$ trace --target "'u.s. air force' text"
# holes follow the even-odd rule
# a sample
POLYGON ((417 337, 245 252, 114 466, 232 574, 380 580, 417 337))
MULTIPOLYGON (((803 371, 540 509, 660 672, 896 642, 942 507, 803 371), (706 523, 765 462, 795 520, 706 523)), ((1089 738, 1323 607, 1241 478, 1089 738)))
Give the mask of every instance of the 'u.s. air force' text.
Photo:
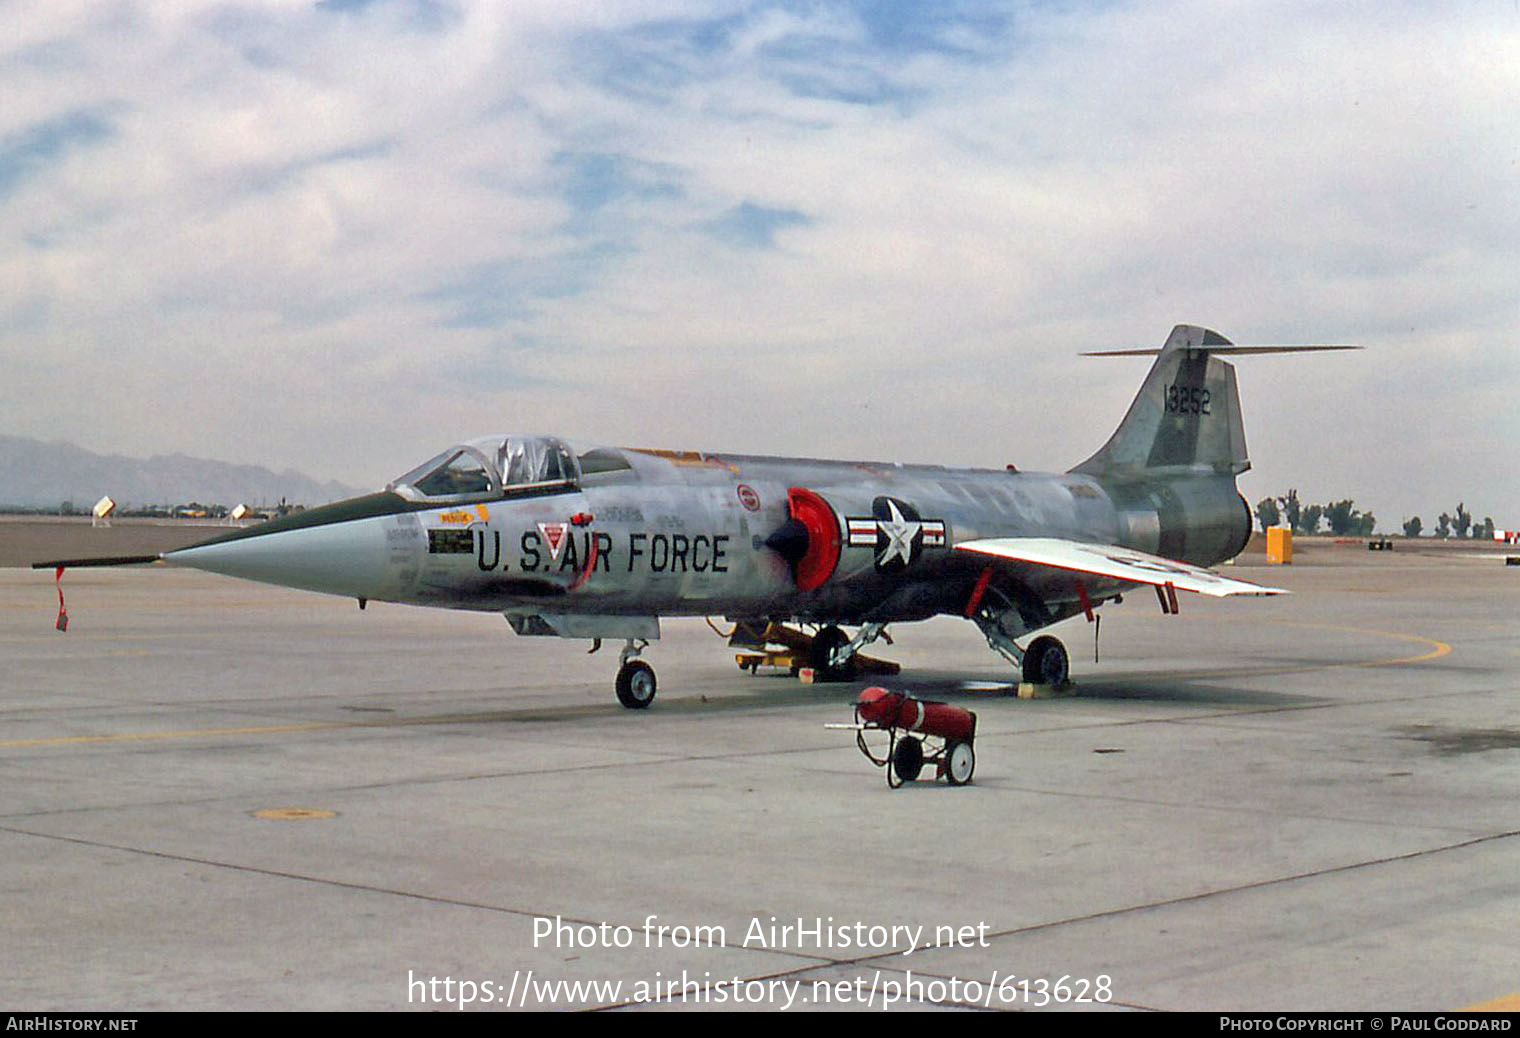
POLYGON ((623 572, 647 571, 657 573, 727 573, 730 534, 704 534, 631 532, 615 538, 611 533, 587 531, 566 533, 556 553, 538 531, 528 530, 519 535, 515 559, 503 549, 502 531, 480 527, 466 531, 431 531, 428 550, 433 554, 474 554, 480 571, 516 570, 528 573, 549 573, 612 572, 615 568, 623 572))

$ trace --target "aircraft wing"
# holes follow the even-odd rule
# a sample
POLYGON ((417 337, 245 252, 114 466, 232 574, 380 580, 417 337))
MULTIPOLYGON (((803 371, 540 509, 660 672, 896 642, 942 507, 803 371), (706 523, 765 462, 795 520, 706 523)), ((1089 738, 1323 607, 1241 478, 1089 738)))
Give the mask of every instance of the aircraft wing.
POLYGON ((1056 538, 1025 538, 1016 537, 973 540, 957 544, 954 550, 1133 583, 1166 586, 1216 597, 1239 595, 1271 595, 1289 593, 1284 590, 1222 576, 1210 570, 1119 546, 1080 542, 1056 538))

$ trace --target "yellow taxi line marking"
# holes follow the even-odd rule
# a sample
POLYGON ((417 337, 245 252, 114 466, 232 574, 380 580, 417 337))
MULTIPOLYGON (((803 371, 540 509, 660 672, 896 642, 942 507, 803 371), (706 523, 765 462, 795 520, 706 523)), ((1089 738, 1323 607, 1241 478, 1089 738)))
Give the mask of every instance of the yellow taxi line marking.
POLYGON ((1520 992, 1486 1002, 1466 1007, 1459 1011, 1470 1012, 1520 1012, 1520 992))
POLYGON ((356 726, 334 722, 291 725, 282 725, 178 731, 110 734, 102 735, 57 737, 0 741, 0 748, 13 748, 96 744, 249 734, 287 733, 356 726))
POLYGON ((1279 666, 1271 665, 1223 670, 1179 670, 1144 676, 1146 680, 1169 678, 1181 680, 1200 680, 1231 677, 1254 677, 1303 673, 1347 667, 1380 667, 1415 663, 1442 657, 1454 651, 1451 645, 1428 637, 1339 625, 1330 625, 1288 621, 1268 621, 1275 624, 1323 629, 1327 628, 1362 634, 1383 636, 1396 639, 1412 641, 1432 646, 1431 650, 1422 654, 1361 661, 1331 662, 1294 666, 1279 666))
POLYGON ((374 728, 481 722, 500 718, 502 714, 470 714, 466 715, 392 719, 371 721, 325 722, 134 733, 118 733, 99 735, 54 737, 0 741, 0 748, 22 748, 98 744, 243 735, 288 733, 361 728, 374 728))
POLYGON ((1453 651, 1452 645, 1427 637, 1409 634, 1341 625, 1288 621, 1272 621, 1281 625, 1336 630, 1360 634, 1366 634, 1419 643, 1432 646, 1432 650, 1419 655, 1343 664, 1333 664, 1330 666, 1358 666, 1362 667, 1387 666, 1419 662, 1442 657, 1453 651))

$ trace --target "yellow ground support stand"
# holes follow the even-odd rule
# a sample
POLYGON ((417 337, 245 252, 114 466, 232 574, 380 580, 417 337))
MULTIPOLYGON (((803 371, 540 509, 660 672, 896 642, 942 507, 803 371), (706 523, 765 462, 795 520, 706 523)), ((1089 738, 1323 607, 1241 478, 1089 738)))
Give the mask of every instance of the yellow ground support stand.
MULTIPOLYGON (((734 654, 739 669, 756 673, 761 666, 786 668, 806 683, 812 682, 809 652, 814 637, 803 631, 771 622, 756 641, 763 639, 764 645, 747 645, 737 642, 738 632, 729 644, 739 650, 734 654), (783 647, 776 649, 769 647, 772 643, 783 647)), ((853 664, 857 674, 895 675, 901 671, 898 663, 858 654, 854 657, 853 664)))

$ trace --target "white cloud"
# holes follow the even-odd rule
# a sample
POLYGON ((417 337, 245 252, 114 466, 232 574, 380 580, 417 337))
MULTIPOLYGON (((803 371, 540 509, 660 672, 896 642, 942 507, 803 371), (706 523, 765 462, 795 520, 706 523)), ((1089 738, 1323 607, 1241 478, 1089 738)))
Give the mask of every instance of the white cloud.
POLYGON ((1296 484, 1306 498, 1353 496, 1385 517, 1448 507, 1447 498, 1520 519, 1513 458, 1517 262, 1520 23, 1511 6, 1204 4, 903 8, 842 4, 451 4, 380 0, 367 4, 36 4, 0 8, 0 261, 4 431, 141 454, 179 450, 376 483, 447 441, 504 428, 537 428, 624 442, 1046 467, 1074 464, 1102 442, 1140 380, 1138 367, 1075 359, 1076 350, 1157 343, 1179 321, 1208 323, 1240 341, 1359 341, 1372 349, 1352 357, 1242 361, 1254 499, 1296 484))

